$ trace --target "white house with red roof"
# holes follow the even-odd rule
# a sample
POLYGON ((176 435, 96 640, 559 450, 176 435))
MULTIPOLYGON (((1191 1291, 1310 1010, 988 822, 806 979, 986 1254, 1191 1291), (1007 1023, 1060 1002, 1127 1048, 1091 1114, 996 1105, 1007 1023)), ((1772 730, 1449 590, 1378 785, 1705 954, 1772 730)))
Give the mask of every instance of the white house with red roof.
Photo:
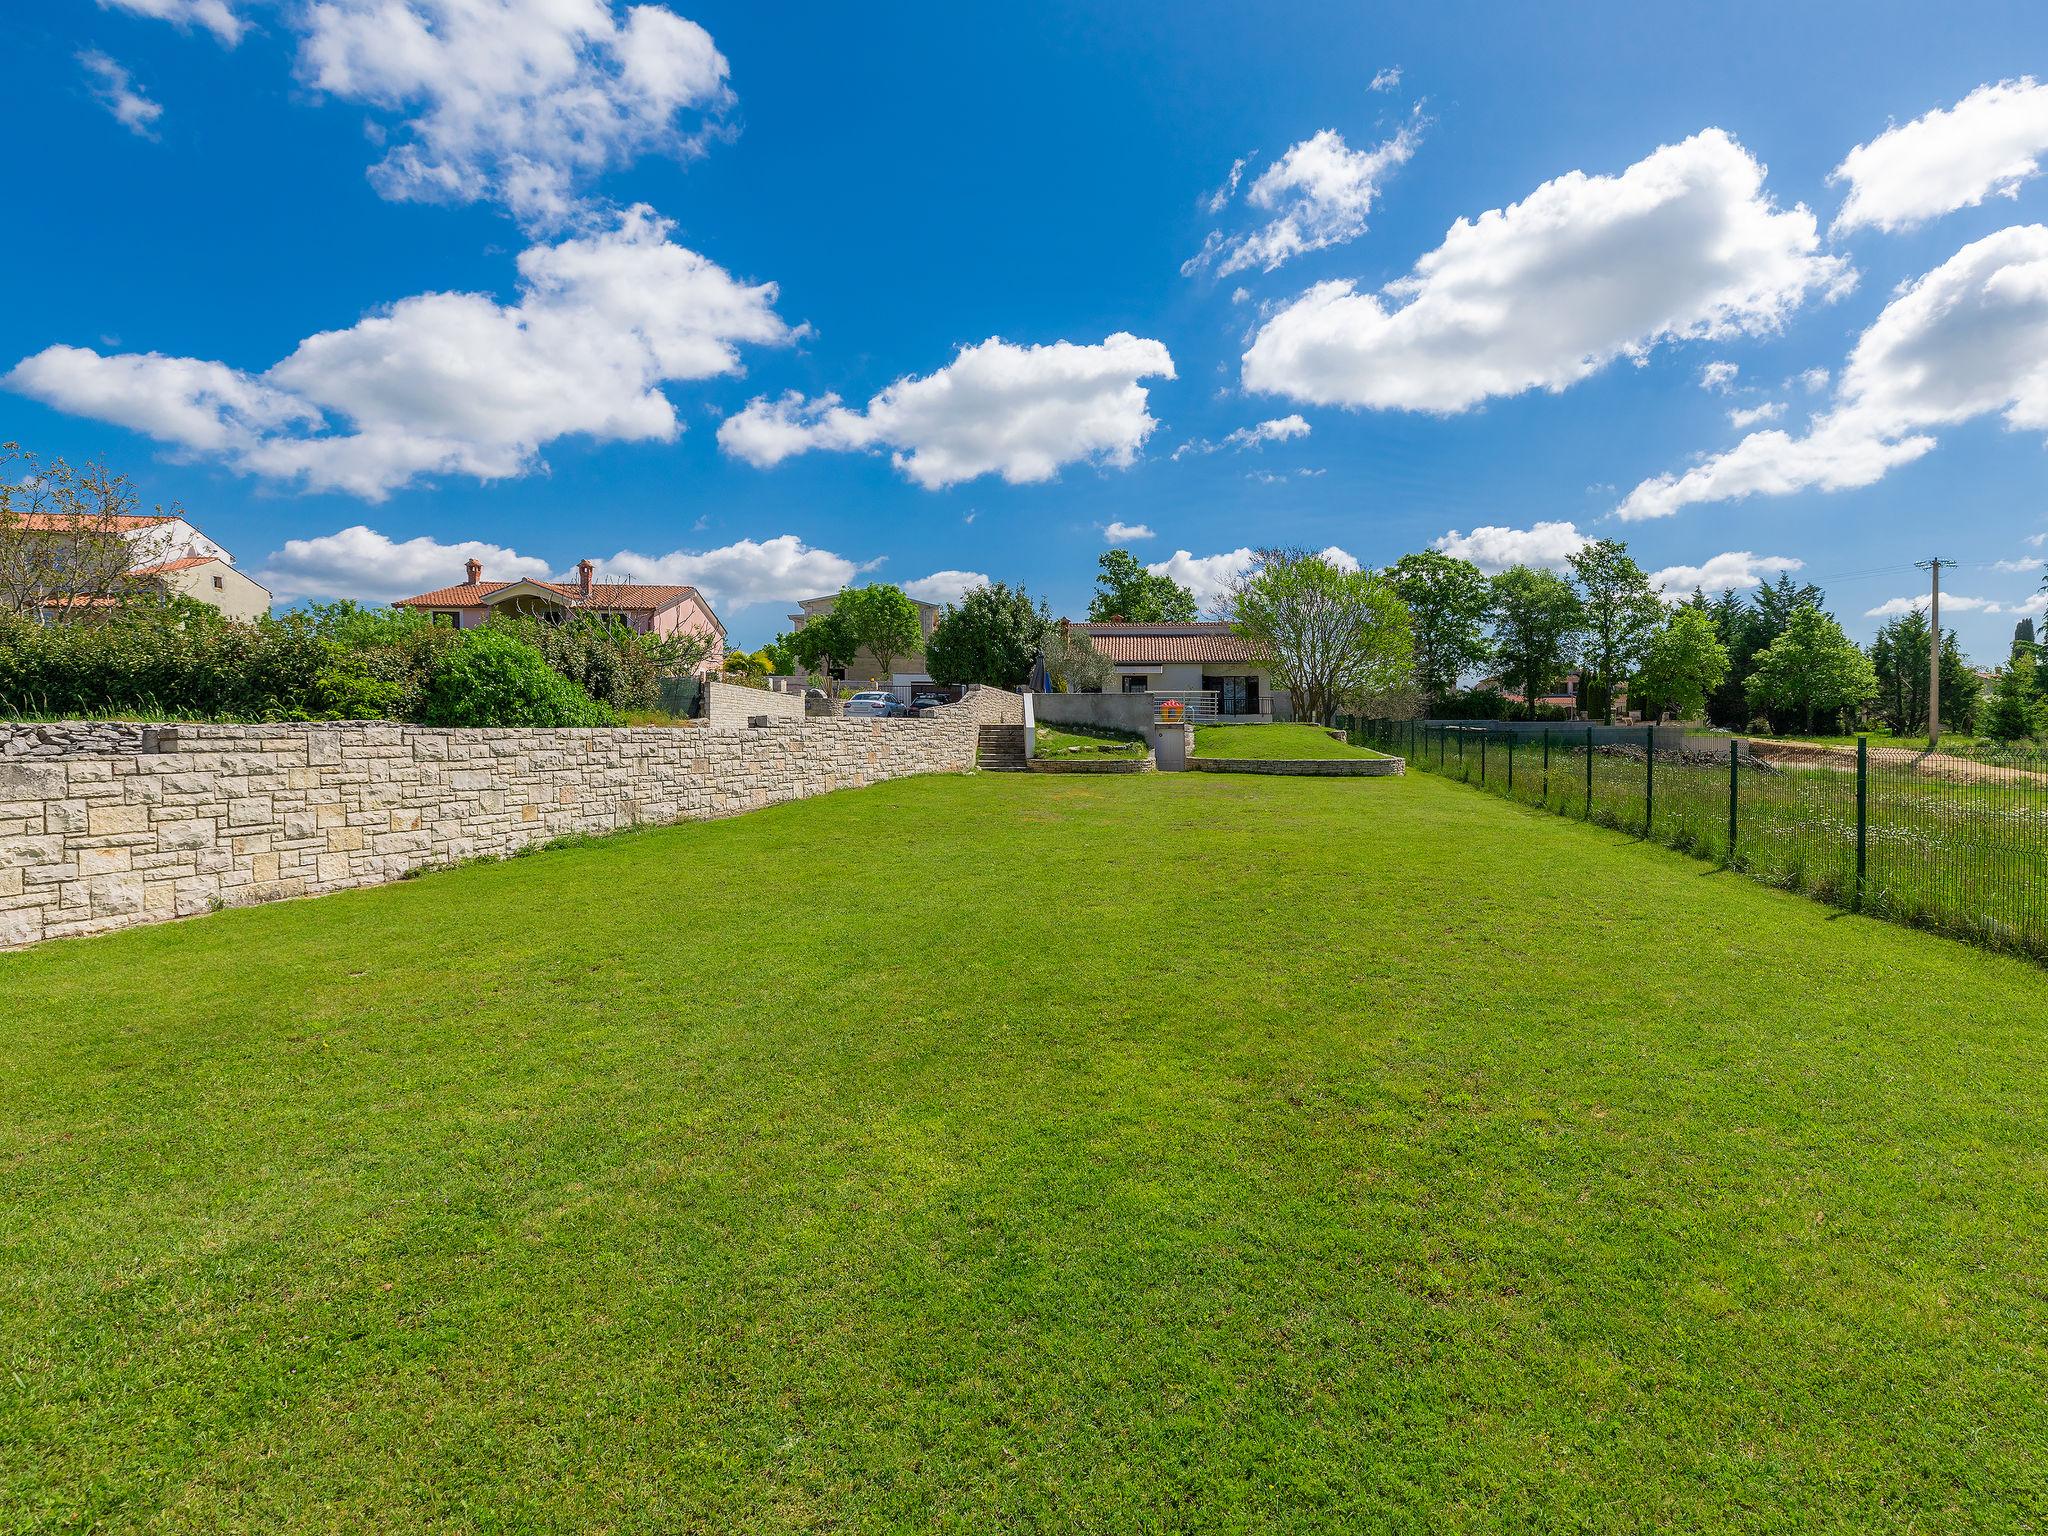
POLYGON ((613 617, 637 632, 662 636, 699 635, 710 643, 699 671, 715 672, 722 667, 726 629, 701 593, 694 586, 598 581, 592 560, 580 560, 573 584, 524 578, 508 581, 486 580, 479 560, 466 561, 464 582, 398 600, 394 605, 420 611, 457 628, 482 627, 494 613, 557 622, 577 612, 613 617))
MULTIPOLYGON (((90 514, 39 512, 18 516, 9 526, 31 533, 40 532, 56 536, 85 530, 95 537, 109 532, 127 542, 133 564, 128 573, 131 577, 151 579, 168 591, 215 607, 231 618, 249 622, 270 612, 272 593, 236 567, 231 553, 202 533, 181 514, 90 514)), ((78 598, 51 609, 79 603, 89 608, 109 602, 109 598, 78 598)))
POLYGON ((1192 714, 1249 722, 1292 719, 1290 702, 1285 689, 1273 687, 1269 666, 1257 658, 1252 646, 1221 621, 1174 624, 1089 623, 1072 625, 1072 629, 1087 636, 1094 649, 1117 668, 1119 689, 1127 693, 1177 697, 1192 714))

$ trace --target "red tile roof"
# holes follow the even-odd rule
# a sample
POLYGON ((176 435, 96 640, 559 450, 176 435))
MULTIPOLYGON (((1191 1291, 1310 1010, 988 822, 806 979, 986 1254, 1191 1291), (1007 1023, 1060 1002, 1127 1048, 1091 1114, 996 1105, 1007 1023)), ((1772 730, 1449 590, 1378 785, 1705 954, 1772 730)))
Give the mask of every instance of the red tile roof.
MULTIPOLYGON (((697 589, 688 585, 625 584, 596 581, 591 590, 596 606, 623 611, 658 612, 697 595, 697 589)), ((440 608, 481 607, 491 595, 520 582, 487 581, 454 585, 398 600, 394 606, 416 606, 440 608)), ((528 578, 524 583, 556 594, 566 602, 577 602, 582 596, 576 586, 528 578)))
POLYGON ((1176 625, 1080 624, 1073 627, 1088 636, 1095 650, 1113 663, 1126 664, 1189 663, 1256 663, 1258 658, 1251 644, 1235 634, 1227 623, 1206 622, 1176 625))
POLYGON ((138 567, 128 573, 133 576, 161 575, 215 563, 218 557, 208 556, 187 556, 144 567, 138 567))
POLYGON ((163 525, 178 520, 170 515, 50 513, 21 513, 12 518, 13 525, 26 530, 45 531, 104 527, 113 531, 130 531, 163 525))

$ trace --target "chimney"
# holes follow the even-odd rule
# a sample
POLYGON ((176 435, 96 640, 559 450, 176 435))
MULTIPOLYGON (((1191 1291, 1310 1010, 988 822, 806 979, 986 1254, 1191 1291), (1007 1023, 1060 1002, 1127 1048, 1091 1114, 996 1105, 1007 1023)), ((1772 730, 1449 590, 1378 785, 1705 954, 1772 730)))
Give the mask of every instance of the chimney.
POLYGON ((583 599, 588 600, 591 594, 594 565, 590 559, 584 558, 578 562, 577 570, 580 594, 583 599))
POLYGON ((471 557, 466 563, 465 568, 467 583, 474 586, 480 582, 482 575, 482 567, 480 561, 471 557))

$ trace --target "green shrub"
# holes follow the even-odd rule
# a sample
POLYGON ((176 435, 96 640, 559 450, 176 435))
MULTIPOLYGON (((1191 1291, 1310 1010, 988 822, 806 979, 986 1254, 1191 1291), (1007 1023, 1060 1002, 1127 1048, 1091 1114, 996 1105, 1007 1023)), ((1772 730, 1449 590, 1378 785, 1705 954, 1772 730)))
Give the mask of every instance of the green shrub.
POLYGON ((538 648, 500 629, 488 627, 474 632, 443 656, 426 686, 421 719, 428 725, 462 727, 556 727, 605 725, 616 719, 612 710, 592 699, 583 689, 549 666, 538 648))

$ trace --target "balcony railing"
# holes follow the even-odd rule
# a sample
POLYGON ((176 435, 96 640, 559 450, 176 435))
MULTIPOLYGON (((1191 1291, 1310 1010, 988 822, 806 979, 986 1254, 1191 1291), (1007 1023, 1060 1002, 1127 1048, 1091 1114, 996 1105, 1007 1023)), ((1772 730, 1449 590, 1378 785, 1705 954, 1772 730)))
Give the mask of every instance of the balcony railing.
POLYGON ((1219 693, 1214 690, 1153 690, 1146 695, 1153 701, 1155 718, 1160 717, 1168 700, 1178 704, 1183 718, 1198 722, 1228 721, 1246 723, 1269 723, 1272 719, 1269 699, 1262 695, 1255 710, 1227 711, 1222 707, 1219 693))

